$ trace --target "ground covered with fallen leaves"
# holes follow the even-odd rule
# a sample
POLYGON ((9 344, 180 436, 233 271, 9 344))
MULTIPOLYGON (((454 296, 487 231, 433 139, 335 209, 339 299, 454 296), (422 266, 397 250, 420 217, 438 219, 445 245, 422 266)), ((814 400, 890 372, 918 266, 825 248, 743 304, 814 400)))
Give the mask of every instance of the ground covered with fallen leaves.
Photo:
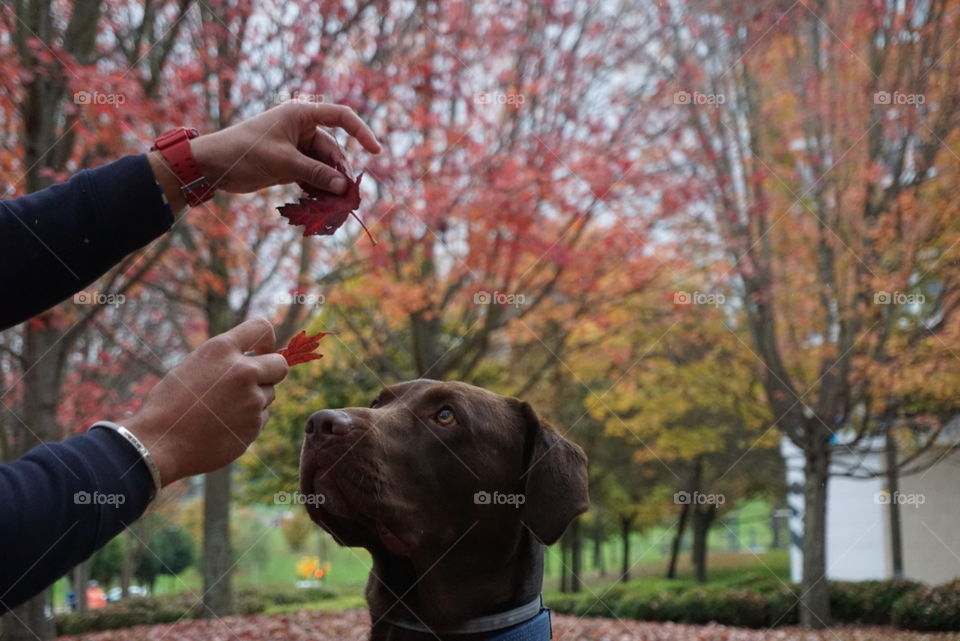
MULTIPOLYGON (((263 616, 233 616, 218 620, 185 621, 173 624, 145 626, 59 638, 63 641, 241 641, 251 640, 270 641, 361 641, 367 638, 369 619, 365 611, 351 610, 340 612, 315 612, 305 611, 285 615, 263 616)), ((716 625, 701 626, 667 623, 647 623, 634 621, 553 615, 554 641, 879 641, 960 641, 960 633, 927 634, 874 627, 840 627, 818 632, 789 628, 779 628, 771 630, 752 630, 716 625)))

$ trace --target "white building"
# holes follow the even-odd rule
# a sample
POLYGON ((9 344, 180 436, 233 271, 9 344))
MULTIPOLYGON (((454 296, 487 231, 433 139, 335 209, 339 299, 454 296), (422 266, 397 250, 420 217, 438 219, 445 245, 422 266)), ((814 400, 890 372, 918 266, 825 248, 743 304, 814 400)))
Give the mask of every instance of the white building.
MULTIPOLYGON (((886 491, 884 478, 859 479, 842 476, 831 476, 828 488, 826 555, 828 579, 853 581, 892 578, 889 502, 896 499, 900 505, 904 577, 932 584, 944 583, 960 576, 960 451, 953 451, 925 470, 900 478, 898 497, 891 497, 886 491)), ((785 437, 781 442, 781 453, 785 459, 791 539, 790 557, 792 581, 798 582, 802 579, 803 493, 804 472, 802 452, 785 437)), ((870 443, 866 454, 854 453, 840 446, 835 451, 831 470, 838 472, 859 466, 866 470, 881 471, 885 469, 882 438, 870 443)), ((952 435, 959 430, 947 429, 952 435)))

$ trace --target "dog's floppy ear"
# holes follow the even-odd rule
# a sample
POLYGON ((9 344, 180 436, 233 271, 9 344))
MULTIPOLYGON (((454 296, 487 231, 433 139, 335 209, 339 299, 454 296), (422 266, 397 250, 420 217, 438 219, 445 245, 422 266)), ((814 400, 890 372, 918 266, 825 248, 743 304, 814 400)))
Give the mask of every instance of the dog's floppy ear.
POLYGON ((586 511, 589 507, 587 472, 587 458, 581 448, 561 436, 551 427, 540 419, 531 406, 525 402, 519 402, 519 410, 526 427, 526 440, 525 499, 522 518, 526 525, 542 544, 549 545, 557 541, 574 518, 586 511))

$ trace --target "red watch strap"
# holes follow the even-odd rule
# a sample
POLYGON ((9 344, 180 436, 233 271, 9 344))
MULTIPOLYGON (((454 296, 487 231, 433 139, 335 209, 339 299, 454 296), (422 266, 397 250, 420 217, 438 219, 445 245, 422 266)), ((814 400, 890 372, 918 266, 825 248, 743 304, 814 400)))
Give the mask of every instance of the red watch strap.
POLYGON ((189 141, 200 134, 196 129, 180 127, 166 132, 158 137, 150 151, 160 151, 172 171, 181 183, 181 190, 188 205, 194 207, 212 198, 215 189, 203 175, 192 152, 189 141))

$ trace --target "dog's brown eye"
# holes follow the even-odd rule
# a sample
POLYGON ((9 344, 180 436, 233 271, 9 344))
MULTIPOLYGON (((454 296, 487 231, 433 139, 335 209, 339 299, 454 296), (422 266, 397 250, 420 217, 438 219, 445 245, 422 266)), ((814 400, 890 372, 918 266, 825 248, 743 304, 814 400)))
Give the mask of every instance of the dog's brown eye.
POLYGON ((369 407, 372 409, 376 408, 380 405, 380 401, 378 397, 371 402, 369 407))
POLYGON ((448 407, 444 407, 437 413, 436 417, 436 421, 442 425, 447 426, 451 425, 456 421, 456 417, 453 411, 448 407))

